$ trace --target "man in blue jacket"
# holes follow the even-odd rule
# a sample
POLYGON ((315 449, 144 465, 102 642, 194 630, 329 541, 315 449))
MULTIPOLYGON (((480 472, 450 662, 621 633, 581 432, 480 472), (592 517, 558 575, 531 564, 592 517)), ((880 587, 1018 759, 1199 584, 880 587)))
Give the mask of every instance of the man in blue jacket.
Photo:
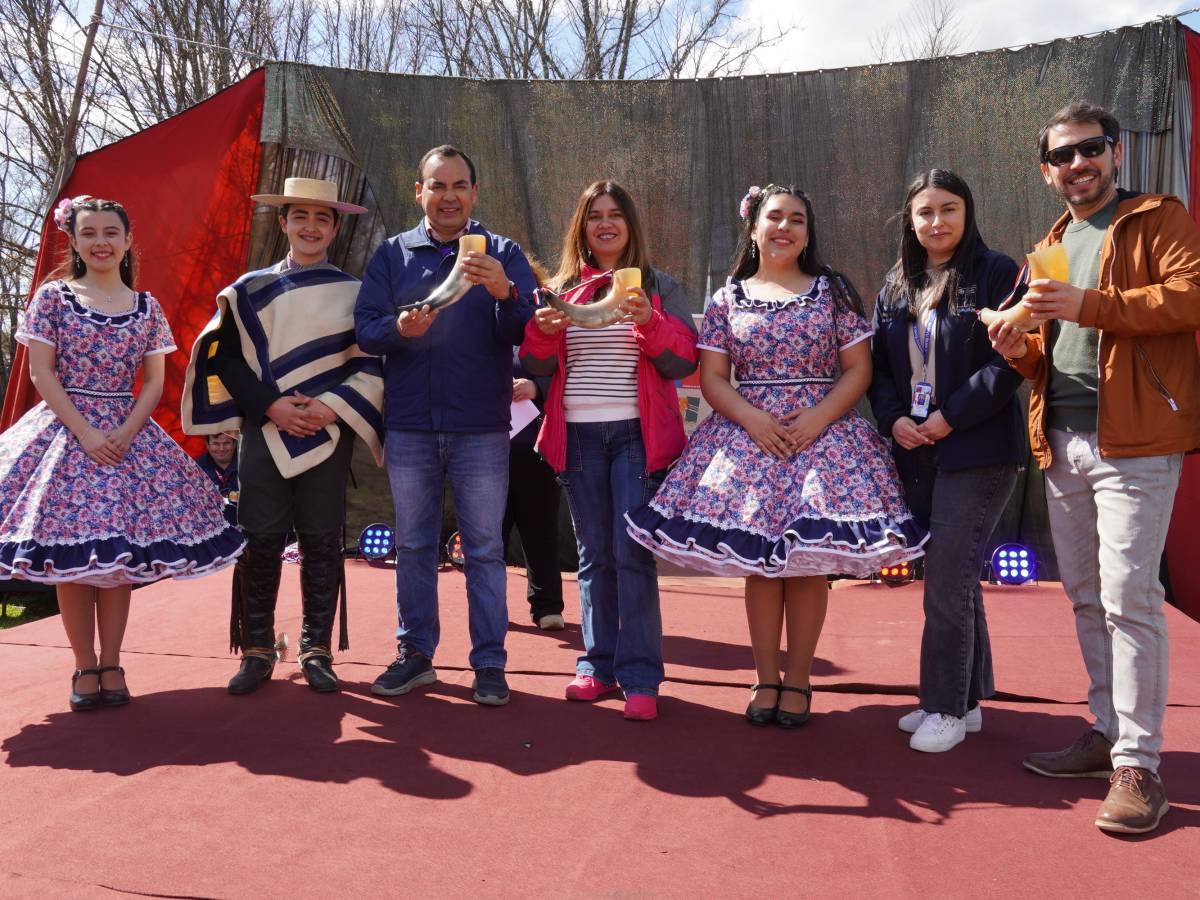
POLYGON ((439 638, 437 568, 444 480, 449 479, 463 541, 472 650, 469 661, 475 672, 474 701, 490 706, 508 703, 504 643, 508 622, 502 530, 507 490, 513 346, 519 344, 532 311, 533 273, 517 243, 489 232, 470 217, 479 195, 475 167, 463 151, 445 144, 428 151, 419 163, 415 198, 426 216, 416 228, 384 241, 366 267, 355 311, 357 341, 365 352, 385 356, 385 456, 396 514, 398 656, 371 686, 374 694, 392 697, 437 680, 432 661, 439 638), (424 306, 399 312, 398 308, 420 303, 451 273, 458 256, 458 238, 467 233, 486 236, 487 254, 466 253, 461 268, 473 286, 457 303, 437 309, 424 306))

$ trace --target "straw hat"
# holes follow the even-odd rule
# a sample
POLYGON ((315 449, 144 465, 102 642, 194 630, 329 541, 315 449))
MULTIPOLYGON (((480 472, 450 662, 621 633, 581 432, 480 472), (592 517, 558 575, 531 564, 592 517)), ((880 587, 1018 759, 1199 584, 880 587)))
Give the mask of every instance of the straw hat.
POLYGON ((294 177, 285 179, 284 194, 258 194, 250 196, 252 200, 266 205, 279 206, 290 204, 300 204, 326 206, 343 213, 358 214, 367 212, 366 208, 358 205, 337 201, 337 183, 327 180, 294 177))

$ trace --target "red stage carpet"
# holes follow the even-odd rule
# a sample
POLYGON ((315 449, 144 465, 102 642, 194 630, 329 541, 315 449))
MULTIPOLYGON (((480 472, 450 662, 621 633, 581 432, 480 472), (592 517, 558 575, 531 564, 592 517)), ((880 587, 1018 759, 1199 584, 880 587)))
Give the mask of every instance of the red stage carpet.
MULTIPOLYGON (((666 578, 663 593, 668 678, 656 723, 626 723, 615 700, 590 707, 560 700, 579 643, 576 590, 568 583, 568 631, 550 635, 531 628, 524 610, 524 577, 510 572, 512 704, 485 709, 471 703, 463 577, 451 571, 441 576, 443 631, 438 684, 390 702, 371 696, 368 684, 392 658, 392 572, 350 565, 352 649, 338 659, 345 692, 323 697, 306 690, 293 663, 278 667, 276 680, 250 697, 228 697, 223 686, 237 665, 227 654, 228 574, 190 583, 164 583, 136 592, 124 661, 136 699, 128 708, 73 715, 66 707, 71 661, 57 617, 0 634, 0 895, 7 897, 591 897, 598 896, 733 897, 1196 896, 1200 777, 1200 626, 1171 610, 1172 678, 1162 772, 1173 807, 1158 833, 1142 839, 1109 838, 1091 825, 1105 781, 1040 779, 1019 767, 1023 753, 1069 744, 1087 725, 1083 678, 1068 604, 1057 585, 988 590, 1000 698, 985 705, 984 730, 947 755, 911 752, 894 720, 912 706, 920 625, 919 589, 838 584, 816 667, 815 718, 799 732, 752 728, 740 719, 750 675, 739 582, 666 578)), ((287 567, 280 620, 294 639, 298 607, 296 568, 287 567)))

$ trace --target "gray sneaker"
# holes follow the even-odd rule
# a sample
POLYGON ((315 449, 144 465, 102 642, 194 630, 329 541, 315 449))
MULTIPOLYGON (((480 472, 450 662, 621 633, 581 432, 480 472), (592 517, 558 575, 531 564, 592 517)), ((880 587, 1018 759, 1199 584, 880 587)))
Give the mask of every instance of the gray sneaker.
POLYGON ((510 697, 509 690, 506 682, 504 670, 497 667, 486 667, 475 671, 473 700, 477 703, 484 705, 498 706, 508 704, 510 697))
POLYGON ((1090 729, 1069 747, 1060 751, 1031 753, 1023 761, 1024 767, 1042 776, 1064 778, 1083 778, 1088 777, 1108 779, 1113 773, 1111 758, 1112 743, 1094 729, 1090 729))

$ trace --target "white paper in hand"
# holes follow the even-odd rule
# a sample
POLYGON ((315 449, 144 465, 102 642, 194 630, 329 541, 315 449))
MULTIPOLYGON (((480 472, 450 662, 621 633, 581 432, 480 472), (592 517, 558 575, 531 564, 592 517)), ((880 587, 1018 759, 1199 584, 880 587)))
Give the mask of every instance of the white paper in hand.
POLYGON ((511 417, 510 440, 514 437, 539 416, 539 411, 536 405, 530 400, 522 400, 511 403, 511 417))

